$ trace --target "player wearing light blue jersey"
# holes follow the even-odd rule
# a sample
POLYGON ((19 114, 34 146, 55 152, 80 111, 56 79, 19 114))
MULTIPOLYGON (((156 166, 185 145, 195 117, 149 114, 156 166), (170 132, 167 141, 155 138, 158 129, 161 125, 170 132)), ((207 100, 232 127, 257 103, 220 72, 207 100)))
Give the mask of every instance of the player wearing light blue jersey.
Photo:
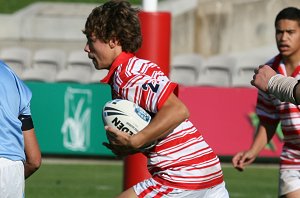
POLYGON ((41 161, 41 154, 35 134, 30 109, 31 92, 29 89, 16 75, 5 63, 0 61, 0 197, 11 198, 19 198, 24 197, 25 178, 27 178, 35 172, 40 167, 41 161))

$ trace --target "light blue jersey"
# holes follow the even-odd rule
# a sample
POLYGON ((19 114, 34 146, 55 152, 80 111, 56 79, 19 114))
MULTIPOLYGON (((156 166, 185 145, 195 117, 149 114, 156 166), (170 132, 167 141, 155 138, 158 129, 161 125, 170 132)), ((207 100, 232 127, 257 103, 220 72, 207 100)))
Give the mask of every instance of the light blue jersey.
POLYGON ((0 61, 0 156, 12 160, 20 160, 25 161, 24 142, 23 133, 21 129, 22 124, 20 120, 18 119, 19 115, 31 115, 30 106, 30 102, 32 94, 30 90, 16 75, 5 63, 0 61))

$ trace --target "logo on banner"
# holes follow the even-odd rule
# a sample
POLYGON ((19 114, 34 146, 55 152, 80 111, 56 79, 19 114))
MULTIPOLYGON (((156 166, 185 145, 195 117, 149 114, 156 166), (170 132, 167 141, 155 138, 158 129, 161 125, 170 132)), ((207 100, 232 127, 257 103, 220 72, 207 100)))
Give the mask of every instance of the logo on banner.
POLYGON ((91 111, 92 94, 91 90, 85 89, 81 89, 68 87, 65 94, 64 101, 64 122, 62 126, 61 131, 63 135, 63 144, 65 148, 74 151, 83 151, 87 150, 90 144, 90 133, 91 111))

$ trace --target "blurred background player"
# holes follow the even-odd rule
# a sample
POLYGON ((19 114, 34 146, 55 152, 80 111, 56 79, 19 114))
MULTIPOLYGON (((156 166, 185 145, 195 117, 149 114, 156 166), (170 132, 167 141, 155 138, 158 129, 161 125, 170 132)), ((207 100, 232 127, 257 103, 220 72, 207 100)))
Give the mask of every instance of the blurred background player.
POLYGON ((41 154, 35 134, 30 108, 31 92, 29 89, 15 74, 5 63, 0 61, 0 197, 11 198, 21 198, 25 196, 24 190, 25 184, 25 179, 32 175, 41 165, 41 154))
POLYGON ((136 135, 130 137, 128 134, 106 126, 106 131, 111 134, 110 143, 104 144, 115 153, 119 155, 126 155, 125 151, 136 150, 158 139, 156 146, 143 152, 148 159, 148 169, 153 177, 141 182, 123 192, 119 197, 127 198, 140 197, 198 197, 225 198, 229 197, 223 179, 223 175, 218 157, 204 140, 201 134, 188 119, 189 111, 173 92, 178 85, 170 81, 155 63, 135 57, 134 53, 141 47, 142 38, 137 9, 132 8, 127 1, 109 1, 93 10, 86 21, 84 33, 88 39, 85 50, 97 69, 109 69, 108 75, 101 81, 111 85, 113 98, 127 99, 136 103, 148 111, 155 115, 150 124, 136 135))
MULTIPOLYGON (((278 124, 281 120, 281 125, 284 136, 284 144, 280 159, 279 195, 282 197, 286 197, 290 198, 295 197, 300 197, 300 134, 300 126, 299 107, 291 103, 281 101, 270 94, 260 91, 259 90, 256 111, 260 121, 255 138, 249 150, 237 153, 232 160, 233 166, 239 170, 243 170, 248 165, 253 162, 260 152, 271 139, 275 133, 278 124)), ((280 53, 265 65, 270 65, 276 72, 285 76, 289 76, 299 80, 300 62, 300 10, 293 7, 288 7, 279 12, 275 20, 276 38, 277 46, 280 53)), ((253 76, 257 83, 259 76, 253 76)), ((260 89, 266 91, 265 87, 260 89)), ((255 80, 251 82, 255 85, 255 80)))

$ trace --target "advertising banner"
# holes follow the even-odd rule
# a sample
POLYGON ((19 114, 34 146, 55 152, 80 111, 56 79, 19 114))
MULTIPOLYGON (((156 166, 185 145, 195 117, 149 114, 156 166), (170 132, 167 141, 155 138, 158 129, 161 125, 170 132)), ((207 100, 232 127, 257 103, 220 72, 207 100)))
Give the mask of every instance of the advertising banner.
MULTIPOLYGON (((194 124, 202 133, 205 139, 219 156, 231 156, 250 147, 256 132, 256 128, 259 122, 255 113, 255 109, 257 93, 257 89, 253 88, 239 88, 205 87, 187 87, 181 86, 179 89, 179 97, 188 107, 190 111, 190 119, 194 124)), ((260 154, 261 157, 277 157, 280 155, 282 146, 282 132, 280 126, 279 126, 271 142, 264 148, 260 154)))
MULTIPOLYGON (((31 82, 26 82, 32 91, 33 95, 31 106, 37 137, 43 154, 110 156, 115 156, 106 147, 102 146, 102 142, 107 141, 102 120, 102 108, 106 102, 111 99, 110 86, 103 84, 53 83, 31 82)), ((232 88, 210 87, 188 87, 180 86, 179 91, 179 98, 186 104, 190 111, 190 119, 193 123, 203 135, 205 139, 219 156, 231 156, 238 152, 249 148, 255 135, 256 128, 258 121, 255 111, 257 92, 256 88, 232 88)), ((282 133, 279 126, 278 129, 272 140, 259 155, 262 157, 279 157, 282 145, 282 133)))
POLYGON ((43 154, 83 155, 96 155, 107 156, 112 154, 106 147, 102 146, 102 142, 106 141, 106 137, 102 120, 102 108, 106 102, 111 99, 110 89, 109 85, 99 84, 58 83, 26 82, 33 94, 31 105, 32 113, 36 132, 40 147, 43 154))

